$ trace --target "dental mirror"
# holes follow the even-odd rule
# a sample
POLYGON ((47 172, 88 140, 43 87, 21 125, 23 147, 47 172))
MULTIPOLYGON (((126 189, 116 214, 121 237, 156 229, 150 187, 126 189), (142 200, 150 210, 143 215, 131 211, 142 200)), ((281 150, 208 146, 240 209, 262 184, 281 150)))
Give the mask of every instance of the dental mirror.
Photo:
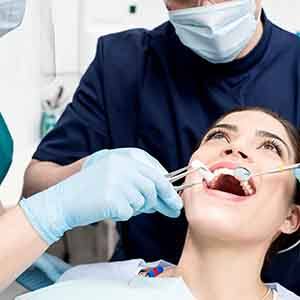
POLYGON ((244 167, 237 167, 234 171, 234 175, 242 181, 246 181, 250 179, 250 177, 261 176, 263 175, 274 174, 297 169, 300 168, 300 163, 296 163, 298 164, 294 164, 287 166, 281 166, 277 168, 266 171, 253 174, 246 168, 244 167))
POLYGON ((246 168, 242 167, 237 167, 234 171, 234 176, 238 178, 239 178, 240 181, 247 181, 249 180, 251 176, 251 172, 246 168))

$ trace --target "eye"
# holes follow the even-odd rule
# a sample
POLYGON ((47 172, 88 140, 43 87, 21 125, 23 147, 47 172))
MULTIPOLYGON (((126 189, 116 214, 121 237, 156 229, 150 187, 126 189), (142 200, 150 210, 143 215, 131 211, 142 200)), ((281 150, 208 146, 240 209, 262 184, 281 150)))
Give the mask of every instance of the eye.
POLYGON ((224 139, 228 142, 230 142, 230 140, 228 135, 225 131, 219 130, 215 130, 217 131, 214 131, 208 134, 206 138, 205 137, 205 142, 213 139, 219 140, 224 139))
POLYGON ((277 141, 273 140, 267 140, 269 141, 265 141, 259 148, 266 150, 271 151, 277 154, 281 157, 282 155, 282 151, 281 147, 278 143, 277 141))

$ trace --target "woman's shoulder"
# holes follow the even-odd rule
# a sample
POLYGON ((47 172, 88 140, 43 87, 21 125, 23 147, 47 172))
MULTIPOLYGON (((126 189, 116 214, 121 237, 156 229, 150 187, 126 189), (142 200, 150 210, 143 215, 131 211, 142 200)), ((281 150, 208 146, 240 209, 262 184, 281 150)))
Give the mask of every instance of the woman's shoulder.
POLYGON ((284 287, 278 283, 269 283, 266 285, 273 289, 278 293, 278 300, 300 300, 300 297, 291 291, 284 287))

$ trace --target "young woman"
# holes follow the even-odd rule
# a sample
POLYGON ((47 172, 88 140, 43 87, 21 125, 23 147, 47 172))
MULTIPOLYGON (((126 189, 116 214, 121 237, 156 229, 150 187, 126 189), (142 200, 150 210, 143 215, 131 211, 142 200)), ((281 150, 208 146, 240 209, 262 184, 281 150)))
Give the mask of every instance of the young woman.
POLYGON ((300 199, 298 184, 292 172, 286 172, 253 178, 247 182, 241 182, 233 176, 232 170, 238 166, 245 167, 254 173, 268 170, 275 167, 300 162, 300 138, 298 132, 289 123, 270 112, 257 108, 248 108, 230 112, 219 119, 205 135, 199 147, 192 156, 191 161, 199 160, 207 165, 216 175, 213 181, 206 183, 197 171, 186 177, 186 183, 200 182, 199 184, 184 191, 182 195, 186 215, 189 225, 184 248, 178 265, 148 270, 137 275, 137 268, 131 271, 131 278, 127 280, 111 281, 100 280, 92 281, 70 281, 58 284, 50 288, 30 294, 20 299, 91 299, 95 296, 99 299, 153 299, 154 295, 156 299, 241 300, 269 300, 273 299, 288 300, 300 298, 278 284, 265 284, 261 278, 261 269, 271 255, 275 255, 277 251, 288 247, 300 238, 299 232, 300 216, 300 199), (145 273, 154 276, 160 273, 156 278, 145 277, 145 273))

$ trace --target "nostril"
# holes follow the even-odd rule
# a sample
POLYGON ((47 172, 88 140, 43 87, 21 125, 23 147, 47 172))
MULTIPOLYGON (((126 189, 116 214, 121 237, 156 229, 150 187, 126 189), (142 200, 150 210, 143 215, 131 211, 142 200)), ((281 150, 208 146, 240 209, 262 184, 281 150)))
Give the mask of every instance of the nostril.
POLYGON ((231 149, 226 149, 224 152, 225 155, 232 155, 234 152, 236 156, 237 155, 243 158, 243 159, 247 159, 248 157, 246 154, 240 151, 238 151, 231 149))
POLYGON ((242 152, 239 151, 239 153, 243 159, 247 159, 249 157, 247 155, 242 152))
POLYGON ((232 149, 227 149, 229 150, 225 150, 225 154, 228 155, 232 154, 233 153, 232 149))

